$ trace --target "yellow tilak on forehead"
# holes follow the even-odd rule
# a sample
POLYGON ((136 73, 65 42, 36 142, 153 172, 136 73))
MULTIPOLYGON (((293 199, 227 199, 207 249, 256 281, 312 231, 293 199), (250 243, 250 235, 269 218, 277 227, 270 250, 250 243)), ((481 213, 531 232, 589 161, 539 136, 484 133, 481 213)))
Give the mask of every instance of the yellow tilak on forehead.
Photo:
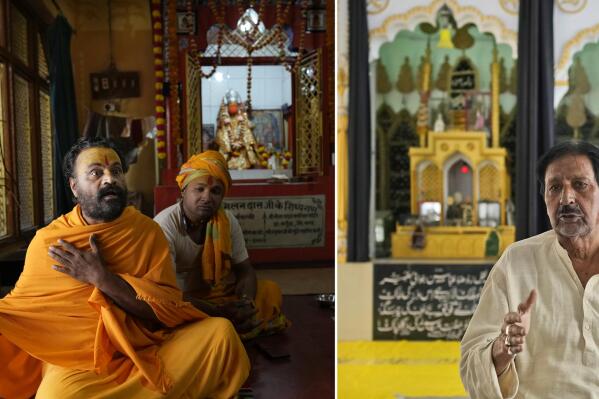
POLYGON ((84 150, 78 155, 77 160, 77 165, 81 168, 86 168, 97 163, 103 167, 108 167, 115 163, 120 163, 120 159, 116 152, 112 149, 103 147, 94 147, 92 148, 88 148, 84 150))
POLYGON ((206 176, 211 176, 211 175, 208 170, 200 169, 198 170, 194 170, 187 174, 184 180, 183 181, 181 189, 183 189, 193 181, 199 177, 206 176))

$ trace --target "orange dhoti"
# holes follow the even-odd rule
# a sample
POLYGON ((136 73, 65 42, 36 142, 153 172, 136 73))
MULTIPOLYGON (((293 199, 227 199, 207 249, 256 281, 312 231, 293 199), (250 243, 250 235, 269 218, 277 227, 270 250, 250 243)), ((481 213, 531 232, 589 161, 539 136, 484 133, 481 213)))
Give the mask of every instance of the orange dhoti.
MULTIPOLYGON (((212 305, 221 305, 226 303, 241 300, 235 293, 236 276, 233 270, 232 232, 231 223, 222 205, 207 223, 205 238, 201 254, 201 259, 196 270, 190 270, 183 287, 195 287, 189 289, 183 288, 186 293, 198 300, 207 302, 212 305)), ((241 339, 250 339, 262 334, 270 334, 283 330, 288 326, 289 322, 281 312, 282 296, 281 291, 277 284, 271 281, 259 280, 257 284, 257 291, 254 300, 258 312, 256 318, 264 321, 253 330, 241 335, 241 339)), ((208 151, 193 156, 182 166, 180 172, 176 179, 182 191, 193 181, 204 176, 213 176, 223 184, 226 196, 232 182, 224 157, 216 151, 208 151)), ((237 262, 243 262, 245 258, 238 255, 237 262)), ((241 232, 237 242, 244 243, 241 232)), ((248 257, 243 243, 243 254, 248 257)))
MULTIPOLYGON (((185 326, 175 331, 157 351, 173 382, 167 398, 233 398, 237 393, 237 387, 245 381, 249 365, 244 350, 232 325, 228 320, 220 318, 211 318, 185 326), (229 367, 237 363, 240 367, 229 367)), ((36 399, 73 398, 95 398, 102 397, 114 399, 139 399, 166 398, 162 394, 144 387, 139 372, 133 371, 124 383, 118 385, 113 374, 98 375, 91 371, 79 371, 46 364, 43 373, 43 380, 37 392, 36 399)))
POLYGON ((13 291, 0 301, 0 397, 11 399, 29 398, 37 393, 37 398, 191 398, 202 397, 225 398, 233 397, 249 373, 249 359, 230 322, 220 318, 211 318, 183 300, 181 292, 177 287, 167 243, 158 225, 132 208, 126 208, 122 215, 112 222, 88 225, 83 221, 78 205, 73 211, 39 230, 28 248, 24 269, 13 291), (148 303, 163 327, 155 331, 138 319, 129 315, 93 285, 83 283, 53 269, 54 262, 48 255, 48 246, 62 239, 82 250, 89 250, 89 235, 96 235, 106 267, 132 286, 138 300, 148 303))

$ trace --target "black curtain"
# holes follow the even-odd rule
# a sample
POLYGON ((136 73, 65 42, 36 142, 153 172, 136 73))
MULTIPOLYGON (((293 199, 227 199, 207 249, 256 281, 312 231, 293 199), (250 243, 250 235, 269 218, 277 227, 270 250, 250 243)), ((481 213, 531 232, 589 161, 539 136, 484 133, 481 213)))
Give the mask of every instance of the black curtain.
POLYGON ((535 170, 536 162, 554 143, 554 115, 553 100, 554 96, 553 53, 553 0, 520 0, 518 43, 518 72, 516 146, 516 181, 512 183, 516 192, 516 239, 520 240, 547 231, 550 227, 543 199, 539 192, 540 188, 536 180, 535 170))
POLYGON ((54 172, 54 181, 56 205, 56 216, 69 212, 73 207, 71 191, 62 174, 62 162, 66 153, 79 137, 78 133, 75 94, 70 48, 72 29, 65 17, 60 13, 49 27, 45 35, 45 48, 50 74, 50 88, 51 106, 54 129, 54 172))
POLYGON ((369 243, 370 177, 370 154, 371 150, 369 76, 368 54, 369 50, 366 4, 366 0, 349 0, 349 64, 348 155, 348 188, 349 192, 348 209, 347 262, 365 261, 369 260, 369 243))

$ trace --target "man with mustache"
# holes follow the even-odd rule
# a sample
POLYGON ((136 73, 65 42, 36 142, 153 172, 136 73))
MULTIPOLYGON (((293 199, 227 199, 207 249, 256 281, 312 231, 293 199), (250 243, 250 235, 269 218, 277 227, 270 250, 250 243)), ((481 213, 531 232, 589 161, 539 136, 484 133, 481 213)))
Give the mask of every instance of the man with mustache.
POLYGON ((274 282, 265 280, 258 281, 249 259, 240 225, 234 215, 222 207, 222 201, 229 191, 232 183, 224 156, 217 151, 206 151, 190 158, 182 167, 176 180, 182 192, 180 201, 162 211, 155 217, 155 221, 162 227, 168 240, 177 276, 177 281, 184 294, 184 298, 209 315, 225 317, 233 323, 243 339, 249 339, 261 334, 270 334, 284 329, 290 324, 281 311, 282 297, 280 289, 274 282))
POLYGON ((24 269, 13 291, 0 302, 0 398, 96 398, 233 397, 249 374, 249 362, 243 346, 229 321, 222 318, 211 318, 184 300, 177 286, 166 239, 157 223, 127 205, 126 168, 123 158, 110 142, 100 139, 80 139, 65 157, 64 172, 77 203, 74 209, 37 232, 27 251, 24 269))
POLYGON ((552 230, 513 244, 504 253, 492 270, 483 289, 479 303, 462 341, 461 378, 471 398, 595 398, 599 390, 599 379, 597 372, 599 359, 599 148, 584 142, 565 142, 552 147, 538 162, 537 174, 551 224, 552 230))

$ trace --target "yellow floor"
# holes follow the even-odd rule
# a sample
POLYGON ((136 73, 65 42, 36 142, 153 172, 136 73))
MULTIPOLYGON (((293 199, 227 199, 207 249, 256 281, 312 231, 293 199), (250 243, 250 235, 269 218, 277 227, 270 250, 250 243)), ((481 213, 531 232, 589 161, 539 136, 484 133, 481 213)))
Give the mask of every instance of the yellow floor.
POLYGON ((459 378, 459 342, 455 341, 347 341, 338 343, 338 399, 395 399, 407 397, 441 397, 466 398, 467 396, 459 378))

